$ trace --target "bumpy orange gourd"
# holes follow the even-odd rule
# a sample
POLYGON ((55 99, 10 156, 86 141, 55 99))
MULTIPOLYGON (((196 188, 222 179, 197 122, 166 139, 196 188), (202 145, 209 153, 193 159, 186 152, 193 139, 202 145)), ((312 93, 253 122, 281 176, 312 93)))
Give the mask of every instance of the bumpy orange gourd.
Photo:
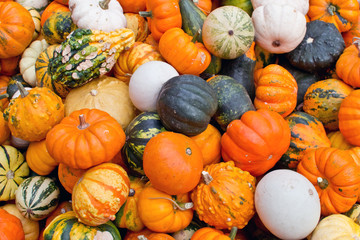
POLYGON ((189 225, 193 217, 193 210, 191 209, 193 205, 190 201, 190 197, 188 193, 175 195, 170 195, 160 191, 153 187, 149 181, 145 186, 139 196, 138 203, 138 210, 142 221, 147 228, 155 232, 172 233, 180 230, 184 228, 189 225))
POLYGON ((296 81, 294 77, 283 67, 279 65, 275 64, 270 64, 264 68, 256 70, 254 74, 255 94, 254 105, 256 109, 260 109, 265 108, 277 112, 284 117, 288 116, 295 108, 297 103, 297 96, 298 86, 296 81))
POLYGON ((26 153, 26 161, 28 164, 31 170, 32 170, 36 173, 43 176, 50 174, 59 164, 59 163, 52 158, 47 151, 45 139, 44 139, 40 141, 31 142, 28 147, 26 153))
POLYGON ((360 68, 360 38, 355 38, 353 44, 346 48, 345 49, 338 59, 336 63, 336 73, 341 80, 353 87, 356 88, 360 87, 360 74, 359 76, 360 68))
POLYGON ((161 38, 159 42, 159 50, 161 54, 165 59, 169 63, 181 74, 189 74, 198 75, 204 71, 209 65, 211 61, 211 55, 202 43, 198 42, 193 42, 193 37, 184 32, 181 28, 173 28, 166 31, 161 38))
POLYGON ((77 182, 86 171, 88 169, 80 169, 72 168, 66 165, 67 164, 60 163, 58 167, 58 178, 61 184, 67 192, 72 193, 74 187, 77 182))
POLYGON ((130 182, 126 171, 119 165, 112 163, 104 163, 97 166, 90 168, 79 180, 73 188, 72 199, 72 206, 76 216, 80 222, 90 226, 97 226, 105 223, 111 220, 115 220, 115 215, 119 210, 121 206, 126 200, 128 196, 130 187, 130 182))
POLYGON ((9 213, 5 210, 4 209, 0 209, 0 239, 3 240, 25 240, 25 234, 22 225, 21 221, 15 216, 9 213))
POLYGON ((309 0, 309 9, 307 14, 311 21, 318 20, 324 21, 326 22, 333 23, 340 32, 345 32, 349 30, 353 24, 357 21, 359 14, 359 3, 355 0, 349 0, 345 1, 341 0, 309 0))
POLYGON ((180 11, 179 2, 178 0, 146 0, 146 12, 140 11, 139 14, 144 17, 147 17, 147 22, 148 20, 149 27, 151 34, 156 41, 159 41, 161 37, 168 29, 175 28, 181 28, 182 24, 182 19, 180 11))
POLYGON ((169 131, 165 131, 158 134, 150 139, 146 145, 143 155, 143 167, 145 174, 149 179, 154 187, 159 190, 171 195, 182 194, 189 192, 197 185, 200 179, 203 168, 203 157, 200 149, 195 142, 195 141, 183 134, 173 132, 169 131))
POLYGON ((360 186, 360 165, 358 165, 347 151, 334 148, 319 148, 310 150, 304 155, 297 168, 297 172, 305 176, 315 187, 320 197, 321 209, 321 214, 325 216, 338 213, 343 213, 349 210, 356 202, 358 198, 360 186))
POLYGON ((287 123, 281 115, 273 111, 265 109, 260 109, 258 110, 245 112, 239 120, 233 120, 228 126, 226 132, 222 135, 221 144, 221 153, 224 161, 234 161, 236 166, 244 171, 248 171, 252 176, 259 176, 263 174, 273 167, 280 158, 286 151, 290 144, 290 129, 287 123))
POLYGON ((125 134, 120 124, 112 117, 107 113, 101 110, 95 109, 81 109, 73 112, 50 130, 46 137, 46 146, 50 155, 57 161, 65 164, 73 168, 87 169, 98 164, 110 161, 121 149, 125 142, 125 134))
POLYGON ((12 135, 13 136, 28 141, 39 141, 45 139, 46 135, 52 127, 59 123, 64 117, 64 104, 59 96, 49 89, 45 88, 36 87, 28 91, 25 90, 21 84, 18 84, 21 95, 17 98, 11 99, 11 100, 8 106, 4 111, 4 117, 7 122, 12 135))
POLYGON ((33 21, 32 17, 29 11, 19 3, 11 1, 7 2, 0 2, 0 20, 1 24, 0 29, 1 40, 0 49, 0 58, 8 58, 17 56, 22 54, 22 53, 31 42, 35 29, 35 25, 33 21))
POLYGON ((140 65, 150 61, 164 61, 164 59, 156 48, 146 43, 139 42, 135 42, 133 46, 129 50, 125 51, 120 55, 115 64, 114 69, 114 76, 124 82, 128 84, 132 75, 140 65))
POLYGON ((211 164, 220 162, 221 158, 221 134, 219 130, 212 125, 210 123, 207 128, 201 133, 197 135, 191 137, 189 138, 193 139, 200 148, 203 156, 203 166, 211 164))
POLYGON ((244 228, 255 213, 254 197, 256 178, 250 175, 251 174, 236 167, 233 161, 228 162, 223 162, 206 166, 202 174, 203 178, 203 182, 200 182, 191 194, 191 198, 194 204, 194 210, 198 213, 199 219, 218 229, 231 229, 232 227, 236 227, 240 229, 244 228))

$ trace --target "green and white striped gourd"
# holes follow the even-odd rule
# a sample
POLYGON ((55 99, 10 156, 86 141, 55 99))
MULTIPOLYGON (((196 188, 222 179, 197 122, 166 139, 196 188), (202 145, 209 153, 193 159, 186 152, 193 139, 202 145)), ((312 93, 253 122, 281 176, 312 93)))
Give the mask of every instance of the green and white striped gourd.
POLYGON ((15 201, 17 207, 23 216, 29 219, 37 221, 44 219, 50 215, 53 210, 57 207, 59 201, 59 197, 60 191, 54 180, 48 177, 40 176, 34 176, 26 179, 22 182, 16 192, 15 201))
POLYGON ((12 146, 8 145, 0 145, 0 201, 4 201, 13 200, 15 197, 15 193, 19 186, 30 174, 30 170, 26 161, 25 160, 23 154, 19 150, 12 146))
POLYGON ((61 45, 55 49, 53 58, 49 62, 49 69, 51 74, 51 78, 56 82, 72 88, 78 87, 83 85, 90 81, 103 75, 110 71, 116 62, 121 51, 128 49, 135 43, 135 36, 133 31, 127 28, 117 29, 116 31, 106 32, 98 30, 83 29, 79 28, 70 33, 65 41, 61 43, 61 45))

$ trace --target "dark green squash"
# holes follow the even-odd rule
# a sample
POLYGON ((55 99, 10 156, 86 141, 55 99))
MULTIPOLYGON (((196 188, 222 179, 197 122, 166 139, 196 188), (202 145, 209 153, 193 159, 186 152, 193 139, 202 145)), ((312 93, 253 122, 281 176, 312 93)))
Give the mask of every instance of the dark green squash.
POLYGON ((240 119, 242 115, 246 112, 252 110, 256 110, 245 88, 233 78, 228 76, 222 75, 217 75, 207 80, 208 82, 217 94, 218 104, 218 108, 216 112, 213 117, 218 123, 224 131, 225 131, 228 124, 232 121, 236 119, 240 119))
POLYGON ((166 130, 162 123, 161 123, 159 115, 155 112, 143 112, 137 116, 130 122, 125 131, 126 139, 125 143, 122 149, 122 153, 124 161, 127 166, 133 175, 138 176, 144 176, 145 174, 143 168, 143 155, 145 147, 148 141, 154 136, 161 132, 166 131, 166 130))
POLYGON ((215 92, 209 84, 201 78, 194 75, 186 74, 174 77, 165 82, 160 90, 157 100, 157 111, 165 128, 172 131, 182 133, 188 136, 193 136, 199 134, 205 130, 209 123, 211 118, 216 112, 218 105, 217 97, 215 92))
POLYGON ((217 74, 221 75, 225 75, 233 78, 239 83, 243 86, 244 86, 247 91, 252 101, 255 97, 254 72, 255 70, 256 61, 255 56, 253 57, 249 57, 248 54, 244 54, 239 57, 231 60, 227 60, 223 59, 222 62, 222 66, 220 72, 217 74))
POLYGON ((297 111, 292 113, 285 118, 290 128, 291 134, 290 145, 288 149, 284 155, 280 159, 276 164, 276 168, 296 170, 298 164, 307 149, 315 149, 321 147, 330 147, 331 143, 329 139, 326 134, 324 127, 320 120, 304 112, 297 111))
POLYGON ((343 39, 341 34, 335 26, 334 24, 318 20, 315 20, 307 23, 307 28, 305 36, 301 43, 292 51, 286 55, 290 63, 295 67, 305 71, 313 73, 325 71, 325 70, 334 66, 337 60, 343 51, 345 47, 345 43, 343 39))
POLYGON ((182 20, 182 29, 189 35, 195 37, 196 42, 203 42, 202 38, 202 34, 201 30, 205 19, 206 19, 206 17, 205 13, 200 10, 194 3, 192 0, 179 0, 179 4, 182 20))
POLYGON ((271 53, 263 48, 257 44, 256 43, 254 48, 256 61, 255 70, 262 68, 264 68, 269 65, 272 64, 277 64, 278 62, 278 54, 271 53))
POLYGON ((8 98, 11 99, 15 92, 18 91, 18 86, 17 88, 16 82, 22 83, 21 84, 25 87, 31 87, 23 78, 21 74, 20 73, 12 76, 11 77, 8 83, 7 90, 8 91, 6 91, 9 96, 8 98))
POLYGON ((50 45, 53 44, 59 44, 63 42, 69 34, 77 28, 71 17, 71 12, 61 12, 63 11, 52 14, 47 20, 46 20, 42 28, 42 34, 44 38, 50 45))
POLYGON ((253 11, 253 7, 251 1, 252 0, 222 0, 221 3, 222 6, 226 6, 229 5, 238 7, 245 11, 251 18, 251 16, 253 11))

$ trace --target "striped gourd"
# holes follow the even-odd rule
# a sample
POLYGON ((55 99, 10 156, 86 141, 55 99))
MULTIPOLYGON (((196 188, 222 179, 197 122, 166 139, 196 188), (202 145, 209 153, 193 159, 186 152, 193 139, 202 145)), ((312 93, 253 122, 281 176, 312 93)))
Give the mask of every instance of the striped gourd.
POLYGON ((0 145, 0 201, 4 201, 13 200, 15 197, 15 193, 19 186, 24 180, 24 179, 28 177, 30 172, 27 162, 26 162, 22 153, 14 147, 7 145, 0 145))
POLYGON ((77 28, 71 17, 71 12, 65 12, 61 11, 53 14, 46 20, 43 26, 42 31, 43 36, 46 41, 50 44, 59 44, 63 42, 69 34, 77 28))
POLYGON ((35 63, 35 67, 36 77, 37 80, 36 85, 39 87, 46 87, 50 89, 56 93, 58 95, 63 98, 65 98, 69 92, 71 88, 66 87, 61 84, 57 83, 51 79, 51 76, 49 70, 49 61, 53 56, 54 51, 57 46, 60 46, 56 44, 52 44, 54 45, 51 45, 45 50, 40 53, 35 63))
POLYGON ((45 240, 62 240, 66 239, 73 240, 94 240, 99 239, 120 240, 122 239, 119 231, 115 225, 110 221, 104 224, 95 227, 93 226, 88 226, 78 221, 75 215, 74 211, 69 211, 59 215, 51 221, 49 225, 45 229, 43 235, 45 240))
POLYGON ((23 216, 29 219, 38 221, 43 219, 50 215, 53 210, 57 207, 59 201, 59 197, 60 191, 54 180, 48 177, 40 176, 34 176, 26 179, 22 182, 16 192, 15 201, 17 207, 23 216))
POLYGON ((254 27, 250 17, 243 9, 233 6, 223 6, 217 8, 210 13, 205 20, 202 29, 203 42, 206 48, 214 55, 223 59, 234 59, 245 53, 250 47, 254 39, 255 33, 254 27))
POLYGON ((140 176, 145 175, 143 168, 143 154, 145 146, 150 139, 154 136, 161 132, 166 131, 165 127, 161 123, 159 115, 155 112, 143 112, 133 119, 127 127, 125 132, 126 136, 126 141, 124 145, 122 150, 124 154, 125 158, 124 157, 125 162, 134 175, 140 176))
POLYGON ((35 26, 35 30, 33 34, 33 41, 38 38, 39 35, 41 30, 41 26, 40 22, 41 20, 41 16, 39 12, 33 7, 25 6, 25 8, 29 11, 31 15, 35 26))

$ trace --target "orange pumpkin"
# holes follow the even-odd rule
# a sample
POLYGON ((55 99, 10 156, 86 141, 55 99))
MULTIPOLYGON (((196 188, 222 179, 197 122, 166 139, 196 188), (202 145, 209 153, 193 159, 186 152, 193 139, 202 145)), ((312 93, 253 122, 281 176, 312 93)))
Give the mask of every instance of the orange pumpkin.
POLYGON ((138 203, 138 207, 139 215, 142 221, 147 228, 155 232, 169 233, 178 231, 184 228, 189 225, 192 219, 193 215, 193 210, 191 209, 193 205, 190 201, 189 193, 173 195, 170 195, 158 190, 152 186, 149 181, 141 192, 139 196, 138 203))
POLYGON ((98 226, 107 222, 110 220, 115 220, 115 215, 126 200, 129 194, 130 184, 129 178, 125 170, 119 165, 112 163, 104 163, 91 168, 86 171, 73 188, 72 199, 72 207, 79 221, 90 226, 98 226))
POLYGON ((21 221, 15 216, 9 213, 5 210, 4 209, 0 209, 0 239, 3 240, 25 240, 25 234, 22 225, 21 221))
POLYGON ((88 169, 78 169, 72 168, 66 165, 67 164, 60 163, 58 167, 58 178, 61 184, 67 192, 72 193, 74 187, 77 182, 80 178, 86 171, 88 169))
POLYGON ((345 97, 341 103, 338 114, 339 124, 339 129, 341 133, 347 142, 351 144, 356 146, 360 146, 360 130, 359 126, 360 122, 360 90, 356 89, 350 93, 347 97, 345 97))
POLYGON ((182 24, 182 19, 180 11, 179 2, 178 0, 146 0, 146 12, 142 11, 139 12, 140 16, 146 17, 148 21, 149 27, 151 34, 156 41, 159 41, 161 37, 168 29, 175 28, 181 28, 182 24))
POLYGON ((307 14, 311 21, 318 20, 324 21, 326 22, 333 23, 340 32, 344 32, 349 31, 351 27, 357 20, 359 16, 359 3, 355 0, 345 0, 347 1, 339 0, 309 0, 309 9, 307 14))
POLYGON ((54 159, 60 163, 63 163, 73 168, 87 169, 98 164, 110 161, 121 149, 125 142, 125 134, 120 124, 112 117, 107 113, 98 109, 80 109, 72 112, 69 116, 65 117, 62 121, 51 129, 46 136, 46 145, 49 153, 54 159))
POLYGON ((197 185, 200 179, 203 168, 203 157, 200 149, 194 140, 182 134, 169 131, 165 131, 158 134, 150 139, 146 145, 143 156, 143 167, 145 174, 149 179, 154 187, 159 190, 171 195, 182 194, 189 192, 197 185))
POLYGON ((136 232, 129 230, 127 231, 125 236, 124 239, 125 240, 139 240, 138 237, 138 236, 142 235, 146 237, 150 235, 152 233, 154 233, 152 231, 147 228, 143 228, 143 229, 137 232, 136 232))
POLYGON ((17 56, 22 54, 22 53, 31 42, 35 29, 35 25, 33 21, 32 17, 30 13, 27 9, 17 2, 10 1, 8 2, 0 2, 0 20, 1 24, 0 31, 1 38, 0 51, 0 58, 8 58, 17 56))
POLYGON ((230 237, 226 235, 221 231, 220 230, 209 227, 204 227, 199 229, 192 235, 191 240, 204 240, 202 239, 211 240, 227 240, 234 239, 234 238, 236 231, 236 230, 231 232, 230 235, 232 237, 230 237))
POLYGON ((252 176, 260 176, 273 167, 280 158, 287 150, 290 144, 290 129, 287 123, 281 115, 273 111, 265 109, 260 109, 258 110, 245 112, 239 120, 233 120, 228 126, 226 132, 222 135, 221 142, 221 151, 224 161, 234 161, 236 166, 245 171, 249 171, 252 176))
POLYGON ((159 42, 159 50, 161 54, 165 59, 169 63, 181 74, 187 74, 198 75, 204 71, 210 65, 211 59, 211 55, 202 43, 198 42, 193 42, 193 37, 184 32, 181 28, 176 27, 168 30, 163 34, 159 42))
POLYGON ((147 237, 146 237, 143 235, 139 235, 138 238, 140 240, 175 240, 175 238, 174 238, 168 234, 162 233, 152 233, 147 237))
POLYGON ((7 107, 9 103, 8 96, 7 94, 6 96, 8 84, 10 80, 10 77, 4 75, 0 75, 0 109, 2 111, 7 107))
POLYGON ((359 76, 360 68, 360 38, 355 38, 353 42, 353 44, 346 48, 345 49, 338 59, 336 63, 336 73, 339 77, 342 80, 349 85, 355 88, 356 88, 360 87, 360 74, 359 76))
POLYGON ((124 13, 137 13, 140 11, 145 11, 146 9, 146 0, 118 0, 123 9, 124 13))
POLYGON ((54 0, 54 1, 62 4, 68 6, 68 4, 69 0, 54 0))
POLYGON ((305 176, 315 187, 320 197, 321 209, 321 213, 323 216, 327 216, 331 214, 343 213, 349 210, 358 199, 360 186, 360 165, 356 164, 352 156, 347 151, 334 148, 328 148, 322 148, 312 149, 305 153, 297 168, 297 172, 305 176))
POLYGON ((59 215, 69 211, 72 211, 72 202, 70 201, 64 201, 60 203, 59 204, 53 212, 46 218, 45 227, 49 225, 52 220, 59 215))
POLYGON ((135 41, 138 42, 143 42, 150 33, 148 26, 148 24, 145 18, 140 16, 139 14, 133 13, 124 13, 124 15, 126 19, 127 24, 127 28, 132 29, 135 35, 135 41))
POLYGON ((191 137, 189 138, 193 139, 200 148, 202 153, 203 159, 203 166, 220 162, 221 158, 221 134, 219 130, 212 125, 210 123, 207 128, 201 133, 197 135, 191 137))
POLYGON ((40 24, 42 28, 46 21, 49 17, 57 12, 69 12, 70 10, 67 6, 61 3, 58 3, 58 1, 53 1, 46 7, 41 15, 41 19, 40 24))
POLYGON ((345 47, 352 45, 355 36, 356 37, 360 37, 360 14, 358 18, 358 19, 352 26, 349 31, 343 32, 342 31, 342 36, 344 40, 345 43, 345 47))
POLYGON ((279 65, 275 64, 270 64, 264 68, 256 70, 254 74, 255 89, 255 94, 254 105, 256 109, 268 109, 277 112, 284 117, 288 116, 295 108, 297 103, 297 94, 298 86, 296 81, 294 77, 283 67, 279 65))
POLYGON ((210 0, 192 0, 199 9, 207 15, 212 11, 212 1, 210 0))
POLYGON ((10 131, 7 123, 4 119, 2 112, 0 112, 0 145, 4 143, 5 141, 9 139, 10 135, 10 131))
POLYGON ((43 176, 50 174, 59 164, 59 163, 52 158, 47 151, 45 139, 38 141, 30 142, 26 152, 26 161, 28 164, 31 170, 32 170, 36 173, 43 176))
POLYGON ((21 57, 23 56, 19 55, 18 56, 7 58, 0 59, 0 74, 6 75, 7 76, 11 76, 16 74, 20 71, 19 68, 19 63, 21 59, 21 57))

